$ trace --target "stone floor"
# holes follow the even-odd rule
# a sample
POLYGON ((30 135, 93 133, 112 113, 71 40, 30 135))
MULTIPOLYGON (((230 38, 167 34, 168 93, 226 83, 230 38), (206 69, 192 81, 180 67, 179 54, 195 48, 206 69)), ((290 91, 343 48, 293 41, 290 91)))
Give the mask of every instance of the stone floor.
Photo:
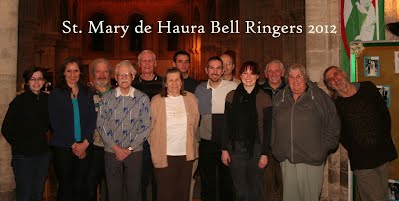
MULTIPOLYGON (((51 165, 50 167, 49 176, 48 176, 45 187, 44 192, 44 200, 42 201, 56 201, 57 187, 57 182, 56 177, 54 171, 54 170, 51 165)), ((199 176, 195 176, 197 183, 196 181, 196 185, 194 191, 193 201, 201 201, 200 196, 200 178, 199 176)), ((151 191, 150 186, 152 185, 149 185, 148 194, 149 201, 151 201, 151 191)))

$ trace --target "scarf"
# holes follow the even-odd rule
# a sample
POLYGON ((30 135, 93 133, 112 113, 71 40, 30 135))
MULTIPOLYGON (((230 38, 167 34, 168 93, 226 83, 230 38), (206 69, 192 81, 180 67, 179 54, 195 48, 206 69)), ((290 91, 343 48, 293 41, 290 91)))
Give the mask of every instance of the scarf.
POLYGON ((242 83, 236 89, 233 97, 232 108, 232 114, 233 126, 233 130, 231 138, 233 151, 235 148, 235 142, 243 143, 249 153, 249 155, 252 159, 253 154, 253 150, 255 142, 255 138, 258 133, 258 122, 256 106, 256 97, 260 88, 257 84, 249 95, 247 91, 246 91, 242 83))

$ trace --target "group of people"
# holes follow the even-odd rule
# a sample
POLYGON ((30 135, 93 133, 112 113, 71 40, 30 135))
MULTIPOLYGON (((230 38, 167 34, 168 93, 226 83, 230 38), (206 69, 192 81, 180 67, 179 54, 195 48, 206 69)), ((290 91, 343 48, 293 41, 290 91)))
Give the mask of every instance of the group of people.
POLYGON ((305 67, 299 64, 294 64, 285 69, 281 61, 273 60, 267 64, 264 71, 266 78, 265 84, 259 84, 260 68, 257 62, 245 61, 239 69, 240 80, 234 77, 235 63, 232 55, 226 54, 209 58, 204 70, 209 79, 201 83, 189 77, 190 54, 182 50, 175 53, 172 66, 162 77, 154 73, 157 62, 155 53, 145 49, 138 56, 139 75, 129 60, 120 61, 115 67, 114 72, 117 86, 111 86, 111 64, 104 58, 94 60, 90 66, 92 81, 89 86, 84 78, 79 61, 73 57, 66 58, 61 67, 56 88, 49 94, 42 92, 46 76, 44 69, 35 67, 24 72, 25 92, 19 95, 11 102, 2 126, 2 133, 12 148, 12 165, 16 181, 17 201, 28 200, 42 200, 43 188, 50 161, 50 151, 47 141, 47 130, 51 128, 50 146, 56 175, 59 183, 57 201, 86 200, 97 200, 97 188, 100 187, 101 201, 147 200, 147 185, 151 183, 152 201, 183 201, 192 200, 196 171, 201 177, 201 201, 261 201, 265 200, 304 201, 318 201, 322 189, 323 169, 327 156, 336 150, 339 142, 347 149, 362 201, 387 200, 388 163, 398 157, 391 136, 391 122, 389 112, 375 85, 370 82, 350 83, 346 78, 346 73, 336 66, 328 67, 324 74, 324 81, 330 93, 331 97, 309 79, 305 67))

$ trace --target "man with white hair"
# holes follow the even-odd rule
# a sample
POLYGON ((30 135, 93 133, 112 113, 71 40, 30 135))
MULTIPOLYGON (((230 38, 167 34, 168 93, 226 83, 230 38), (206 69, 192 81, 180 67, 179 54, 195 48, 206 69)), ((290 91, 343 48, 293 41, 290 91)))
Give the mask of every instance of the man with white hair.
MULTIPOLYGON (((283 189, 281 168, 279 162, 272 155, 269 159, 267 168, 265 168, 264 177, 264 187, 266 200, 282 200, 282 196, 283 189)), ((280 60, 274 59, 268 63, 265 68, 264 73, 266 78, 266 82, 262 86, 263 90, 272 98, 281 90, 285 88, 286 84, 284 80, 284 74, 285 70, 283 64, 280 60)))
POLYGON ((127 192, 127 200, 139 201, 141 196, 140 189, 141 174, 143 151, 143 143, 149 136, 151 126, 150 109, 150 102, 147 95, 131 86, 133 80, 136 72, 130 62, 126 60, 121 62, 116 66, 115 73, 115 78, 118 84, 118 87, 105 94, 100 103, 97 121, 97 128, 104 142, 105 154, 104 158, 107 183, 109 194, 109 200, 123 200, 124 189, 127 192), (123 189, 124 182, 128 188, 123 189))
MULTIPOLYGON (((157 94, 160 93, 163 85, 163 81, 161 77, 155 74, 154 70, 157 64, 156 60, 156 56, 154 52, 150 50, 143 50, 138 56, 138 64, 142 73, 136 77, 133 82, 133 86, 149 96, 150 99, 157 94)), ((150 146, 146 140, 143 145, 143 154, 141 190, 142 197, 142 201, 147 201, 147 187, 151 182, 152 197, 152 201, 156 201, 157 189, 156 181, 154 175, 154 168, 151 157, 150 146)))

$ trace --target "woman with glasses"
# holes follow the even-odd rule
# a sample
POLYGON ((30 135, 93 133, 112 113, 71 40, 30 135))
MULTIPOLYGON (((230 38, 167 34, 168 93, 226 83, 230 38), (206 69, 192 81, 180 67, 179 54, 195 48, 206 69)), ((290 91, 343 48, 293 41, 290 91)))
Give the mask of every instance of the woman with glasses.
POLYGON ((323 171, 324 163, 329 153, 337 147, 340 133, 340 121, 334 104, 328 95, 314 83, 309 80, 307 75, 305 67, 299 64, 293 64, 288 69, 288 86, 278 92, 273 101, 273 121, 271 147, 273 154, 280 164, 282 170, 283 184, 283 201, 290 201, 294 200, 303 201, 318 201, 321 192, 323 176, 323 171))
POLYGON ((269 158, 270 150, 269 146, 271 131, 272 102, 270 96, 265 92, 261 88, 257 83, 260 73, 258 63, 251 61, 243 62, 240 72, 241 84, 238 85, 237 89, 230 92, 226 95, 225 112, 225 121, 222 140, 222 151, 221 160, 227 166, 229 166, 234 184, 237 201, 264 201, 263 182, 263 174, 269 158))
POLYGON ((51 143, 54 149, 54 166, 59 185, 57 196, 57 201, 83 200, 87 200, 88 196, 87 175, 88 175, 90 155, 90 145, 93 141, 93 135, 96 124, 96 114, 94 105, 93 96, 87 87, 86 81, 84 82, 79 61, 73 57, 67 57, 64 61, 61 67, 58 82, 58 87, 52 91, 49 97, 49 113, 50 121, 53 132, 51 143))
POLYGON ((46 81, 45 78, 46 73, 44 69, 39 67, 34 67, 27 70, 23 73, 24 83, 24 92, 16 97, 10 104, 2 125, 2 132, 5 138, 12 148, 12 166, 16 183, 16 201, 41 201, 43 197, 43 190, 46 177, 48 173, 49 161, 49 152, 47 140, 47 131, 49 127, 48 102, 48 94, 41 91, 46 81))

